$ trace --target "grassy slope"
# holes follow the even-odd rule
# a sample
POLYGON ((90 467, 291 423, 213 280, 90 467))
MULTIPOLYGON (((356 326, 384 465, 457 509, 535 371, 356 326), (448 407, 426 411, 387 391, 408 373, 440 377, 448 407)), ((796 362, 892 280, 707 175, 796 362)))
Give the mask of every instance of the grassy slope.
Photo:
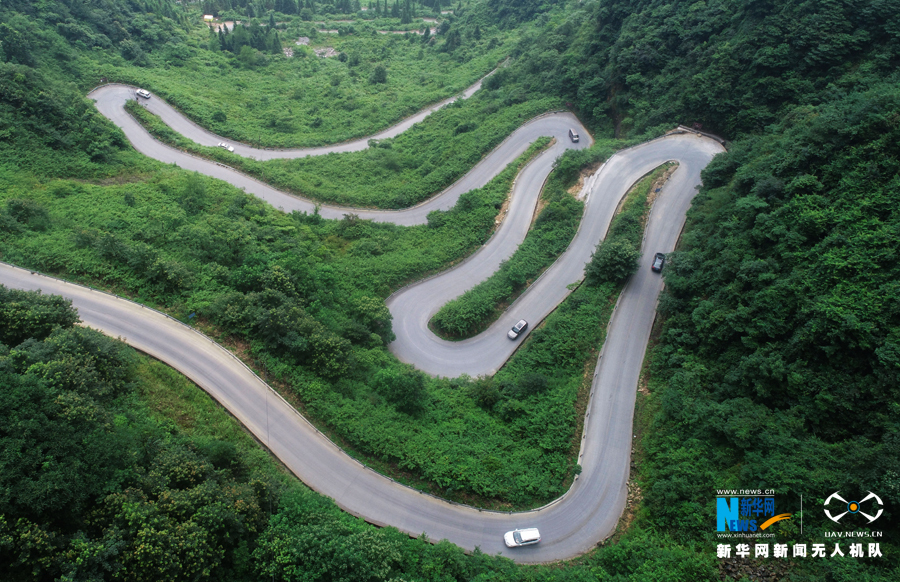
MULTIPOLYGON (((313 27, 297 19, 279 31, 285 45, 297 50, 294 57, 267 54, 260 65, 249 65, 227 52, 209 49, 207 27, 198 22, 177 49, 149 54, 153 67, 133 67, 117 58, 102 58, 96 69, 98 76, 143 86, 163 97, 205 128, 232 139, 265 147, 304 147, 331 144, 375 133, 431 104, 456 94, 496 67, 508 53, 515 34, 498 31, 471 41, 453 53, 441 52, 437 46, 423 46, 419 37, 373 34, 370 24, 355 25, 353 34, 343 36, 312 33, 313 27), (311 48, 331 47, 348 55, 347 59, 318 57, 292 42, 299 36, 313 34, 311 48), (371 83, 370 78, 376 65, 387 68, 387 83, 371 83)), ((191 14, 191 20, 199 19, 199 14, 191 14)))

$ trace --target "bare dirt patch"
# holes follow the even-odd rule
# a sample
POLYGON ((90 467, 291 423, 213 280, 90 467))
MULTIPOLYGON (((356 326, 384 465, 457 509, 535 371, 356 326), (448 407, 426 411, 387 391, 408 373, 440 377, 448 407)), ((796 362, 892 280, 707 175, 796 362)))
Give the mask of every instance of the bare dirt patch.
POLYGON ((586 179, 598 171, 601 166, 606 162, 603 161, 599 161, 585 168, 580 171, 578 180, 574 185, 567 190, 568 193, 580 199, 580 195, 585 183, 586 179))
POLYGON ((500 225, 508 212, 511 199, 512 187, 506 198, 502 204, 500 208, 497 216, 494 223, 494 230, 496 230, 500 225))
MULTIPOLYGON (((511 201, 512 194, 516 184, 515 180, 500 208, 494 223, 494 230, 497 229, 505 218, 508 212, 511 201)), ((531 223, 533 225, 541 210, 546 206, 546 202, 541 198, 539 198, 531 223)), ((556 139, 554 137, 546 146, 539 151, 534 153, 531 159, 550 148, 556 143, 556 139)), ((521 169, 519 171, 521 174, 521 169)))
POLYGON ((213 29, 218 33, 223 29, 227 30, 229 32, 233 31, 235 24, 241 24, 241 21, 231 21, 217 22, 207 22, 208 26, 213 29))
MULTIPOLYGON (((538 217, 546 206, 548 202, 543 196, 543 191, 541 195, 538 199, 531 221, 529 229, 533 227, 538 217)), ((548 145, 546 146, 545 150, 548 149, 557 143, 556 138, 552 138, 548 145)))
POLYGON ((529 228, 533 227, 538 217, 546 206, 548 202, 542 197, 538 199, 532 219, 529 228))
POLYGON ((315 54, 319 57, 323 58, 327 58, 336 56, 340 53, 331 47, 324 47, 320 48, 314 49, 315 54))

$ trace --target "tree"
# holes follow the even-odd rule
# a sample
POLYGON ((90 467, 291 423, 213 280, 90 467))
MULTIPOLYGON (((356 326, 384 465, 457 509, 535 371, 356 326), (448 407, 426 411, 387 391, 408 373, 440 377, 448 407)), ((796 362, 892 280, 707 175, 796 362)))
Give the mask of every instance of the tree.
POLYGON ((612 239, 601 242, 593 254, 585 272, 587 282, 595 286, 606 282, 621 283, 638 269, 638 261, 641 252, 630 243, 624 240, 612 239))
MULTIPOLYGON (((104 405, 128 390, 128 354, 123 345, 90 329, 76 327, 69 329, 56 328, 46 340, 27 339, 6 357, 0 357, 0 418, 0 450, 4 451, 0 471, 0 514, 30 517, 48 523, 63 521, 77 514, 105 489, 114 472, 123 468, 125 461, 109 414, 104 405)), ((42 297, 33 294, 37 302, 46 304, 42 297)))
POLYGON ((70 328, 79 320, 71 301, 58 296, 41 294, 40 291, 35 292, 10 289, 0 285, 0 343, 14 347, 29 338, 44 339, 57 327, 70 328))
POLYGON ((403 364, 379 370, 372 379, 372 387, 390 402, 395 405, 397 409, 408 414, 416 414, 424 405, 427 394, 425 387, 425 376, 411 366, 403 364))
POLYGON ((137 61, 144 56, 143 50, 138 43, 130 39, 125 39, 120 44, 122 57, 130 61, 137 61))
POLYGON ((403 7, 401 11, 401 24, 408 24, 412 22, 413 15, 410 0, 405 0, 403 7))
POLYGON ((249 68, 254 68, 266 64, 266 57, 258 50, 248 45, 246 45, 241 47, 238 58, 243 64, 249 68))
POLYGON ((370 76, 369 81, 372 84, 386 83, 387 79, 387 72, 386 68, 382 65, 377 65, 370 76))
POLYGON ((31 51, 31 43, 26 34, 3 21, 0 25, 0 54, 3 58, 3 62, 10 62, 28 66, 35 66, 35 61, 31 51))
MULTIPOLYGON (((207 201, 207 189, 206 178, 196 172, 188 175, 182 191, 181 202, 183 207, 187 213, 192 215, 200 212, 206 207, 207 201)), ((242 54, 244 49, 255 52, 251 47, 243 47, 242 54)))
POLYGON ((29 199, 9 199, 6 205, 6 211, 9 216, 18 223, 28 227, 32 230, 43 231, 50 225, 50 216, 46 209, 38 203, 29 199))

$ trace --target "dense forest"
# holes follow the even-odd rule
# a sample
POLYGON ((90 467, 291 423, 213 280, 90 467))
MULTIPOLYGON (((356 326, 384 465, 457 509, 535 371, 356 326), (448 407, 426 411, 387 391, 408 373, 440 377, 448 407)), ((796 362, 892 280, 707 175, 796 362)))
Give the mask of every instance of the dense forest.
MULTIPOLYGON (((554 2, 495 0, 454 5, 436 34, 379 37, 359 3, 226 1, 184 5, 166 0, 5 2, 0 5, 0 259, 125 293, 183 319, 195 312, 206 332, 247 347, 251 359, 279 381, 334 438, 386 473, 401 469, 413 485, 474 503, 532 505, 560 495, 576 468, 571 455, 579 387, 603 334, 585 321, 603 320, 618 288, 597 269, 495 378, 435 380, 399 364, 384 347, 393 337, 383 299, 397 287, 460 260, 485 240, 519 163, 422 227, 409 228, 281 213, 229 186, 139 157, 83 95, 101 80, 156 83, 199 123, 221 131, 244 107, 216 108, 165 85, 167 75, 199 87, 226 74, 240 75, 247 91, 267 76, 282 77, 276 90, 307 110, 281 117, 282 101, 261 104, 233 129, 274 144, 326 125, 330 106, 368 119, 353 132, 385 125, 484 73, 507 48, 510 59, 474 98, 435 116, 418 131, 448 148, 387 143, 362 156, 388 180, 421 182, 404 197, 426 195, 453 177, 429 178, 421 160, 463 171, 476 141, 479 156, 525 115, 567 102, 600 138, 637 139, 655 136, 681 122, 729 139, 729 150, 707 167, 678 251, 669 257, 647 393, 639 396, 634 478, 645 492, 634 522, 612 542, 564 568, 529 568, 363 525, 254 456, 255 445, 204 431, 159 412, 160 395, 146 386, 179 382, 114 341, 73 325, 78 317, 60 300, 0 289, 0 440, 0 560, 13 579, 97 579, 468 580, 694 580, 741 576, 715 560, 715 489, 737 487, 774 488, 787 504, 801 495, 813 506, 835 490, 876 491, 885 501, 881 560, 786 560, 776 575, 793 580, 892 580, 899 577, 896 503, 900 502, 900 298, 898 256, 900 172, 899 3, 891 0, 661 2, 657 0, 554 2), (342 27, 345 56, 292 63, 276 49, 315 18, 359 14, 358 24, 342 27), (246 31, 212 36, 198 21, 200 8, 251 20, 246 31), (386 113, 359 102, 386 98, 385 89, 404 96, 386 113), (548 427, 544 443, 508 438, 536 425, 548 427), (292 73, 320 84, 296 96, 287 95, 292 73), (451 80, 428 76, 433 66, 454 67, 451 80), (421 455, 425 441, 438 444, 440 462, 421 455), (471 120, 491 125, 500 135, 479 135, 471 120), (378 65, 387 73, 385 84, 372 80, 378 65), (457 468, 475 464, 479 469, 463 478, 457 468), (464 436, 448 428, 466 422, 464 436)), ((524 248, 561 249, 580 210, 562 194, 575 177, 571 160, 559 170, 546 208, 524 248)), ((278 183, 330 192, 315 176, 341 176, 343 162, 334 159, 259 167, 255 173, 278 183)), ((529 264, 481 303, 477 316, 447 331, 465 333, 549 259, 522 257, 529 264)), ((396 28, 447 4, 377 3, 378 17, 396 28)), ((824 524, 808 511, 803 540, 820 534, 824 524)), ((779 539, 803 541, 788 525, 779 539)), ((381 194, 372 204, 404 204, 381 194)))
MULTIPOLYGON (((659 339, 652 355, 652 379, 647 399, 642 474, 648 523, 686 541, 692 526, 714 520, 712 494, 717 487, 770 486, 795 504, 800 495, 821 503, 832 490, 877 491, 896 503, 899 495, 900 306, 897 302, 900 162, 897 140, 900 129, 900 32, 891 16, 900 7, 894 2, 587 2, 578 12, 544 15, 540 34, 525 35, 517 50, 522 55, 493 82, 534 93, 552 92, 566 97, 596 129, 622 136, 653 135, 677 122, 714 132, 730 140, 729 152, 716 158, 703 174, 704 184, 689 216, 680 250, 669 257, 659 339)), ((859 566, 837 563, 826 566, 835 580, 855 576, 859 566)), ((882 525, 896 545, 896 509, 885 509, 890 521, 882 525)), ((897 559, 881 564, 888 579, 897 575, 897 559)))

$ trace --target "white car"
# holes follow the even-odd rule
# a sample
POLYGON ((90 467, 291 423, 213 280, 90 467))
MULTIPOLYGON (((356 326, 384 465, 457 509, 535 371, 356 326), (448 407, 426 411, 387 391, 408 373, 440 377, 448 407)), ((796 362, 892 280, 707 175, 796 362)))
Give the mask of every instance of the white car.
POLYGON ((535 544, 541 541, 541 537, 538 528, 528 528, 526 529, 517 529, 504 534, 504 540, 507 547, 516 547, 535 544))
POLYGON ((527 329, 528 323, 524 320, 520 320, 507 334, 509 339, 514 340, 523 332, 527 329))
POLYGON ((144 98, 145 99, 150 99, 151 95, 150 92, 144 89, 137 89, 136 94, 140 97, 144 98))
POLYGON ((217 147, 220 147, 230 152, 234 152, 234 147, 224 142, 219 142, 217 147))

